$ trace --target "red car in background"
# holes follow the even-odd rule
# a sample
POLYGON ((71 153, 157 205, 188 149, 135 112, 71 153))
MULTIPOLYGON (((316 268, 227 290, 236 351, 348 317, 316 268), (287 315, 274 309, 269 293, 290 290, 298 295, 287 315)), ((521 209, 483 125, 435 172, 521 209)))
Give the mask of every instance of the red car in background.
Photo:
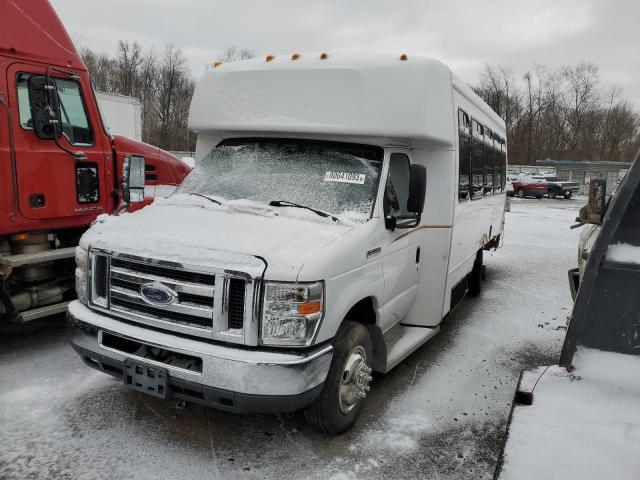
POLYGON ((548 182, 543 178, 533 178, 532 176, 524 174, 513 174, 508 175, 508 179, 511 183, 513 187, 512 195, 520 198, 533 197, 540 199, 548 193, 548 182))

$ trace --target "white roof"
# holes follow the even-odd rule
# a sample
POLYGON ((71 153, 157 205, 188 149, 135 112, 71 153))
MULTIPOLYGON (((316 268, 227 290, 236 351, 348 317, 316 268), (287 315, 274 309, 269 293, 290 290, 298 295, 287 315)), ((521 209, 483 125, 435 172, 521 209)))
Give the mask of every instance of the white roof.
POLYGON ((471 90, 454 77, 447 66, 433 59, 409 56, 406 61, 400 60, 400 55, 332 56, 323 61, 319 54, 301 54, 299 60, 292 60, 290 55, 278 55, 271 61, 266 61, 265 57, 221 65, 206 73, 198 83, 192 101, 189 120, 190 128, 197 132, 210 133, 223 137, 251 134, 280 134, 382 138, 392 142, 418 144, 434 144, 445 147, 454 146, 453 82, 458 89, 466 89, 467 96, 479 100, 471 90))

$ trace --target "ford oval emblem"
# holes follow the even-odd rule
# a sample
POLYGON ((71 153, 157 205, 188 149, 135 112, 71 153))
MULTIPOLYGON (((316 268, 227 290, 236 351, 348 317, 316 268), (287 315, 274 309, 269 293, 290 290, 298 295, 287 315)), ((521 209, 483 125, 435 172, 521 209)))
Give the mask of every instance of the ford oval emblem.
POLYGON ((142 285, 139 290, 140 294, 145 301, 151 304, 162 305, 167 305, 173 303, 177 297, 177 295, 172 289, 158 282, 148 283, 142 285))

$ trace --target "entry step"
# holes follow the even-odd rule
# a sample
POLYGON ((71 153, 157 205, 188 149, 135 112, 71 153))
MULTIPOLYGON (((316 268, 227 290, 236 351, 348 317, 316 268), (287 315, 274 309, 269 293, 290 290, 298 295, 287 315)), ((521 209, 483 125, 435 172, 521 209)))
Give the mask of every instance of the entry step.
POLYGON ((76 247, 66 247, 68 248, 53 249, 40 252, 5 256, 0 256, 0 265, 15 267, 19 267, 25 265, 34 264, 74 257, 76 247))
POLYGON ((387 331, 384 336, 387 347, 387 361, 386 372, 390 372, 389 371, 439 332, 440 328, 418 327, 399 324, 387 331))
POLYGON ((62 302, 33 309, 29 310, 19 313, 15 321, 19 323, 24 323, 41 318, 66 312, 68 305, 71 302, 69 301, 62 302))

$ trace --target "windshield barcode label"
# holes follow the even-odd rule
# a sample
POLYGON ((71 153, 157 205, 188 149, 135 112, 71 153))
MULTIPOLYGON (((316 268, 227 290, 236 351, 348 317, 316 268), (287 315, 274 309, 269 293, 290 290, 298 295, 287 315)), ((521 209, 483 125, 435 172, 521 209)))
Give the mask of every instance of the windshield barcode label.
POLYGON ((336 182, 345 183, 360 184, 360 185, 364 184, 366 176, 365 174, 352 173, 344 172, 326 172, 324 178, 324 182, 336 182))

